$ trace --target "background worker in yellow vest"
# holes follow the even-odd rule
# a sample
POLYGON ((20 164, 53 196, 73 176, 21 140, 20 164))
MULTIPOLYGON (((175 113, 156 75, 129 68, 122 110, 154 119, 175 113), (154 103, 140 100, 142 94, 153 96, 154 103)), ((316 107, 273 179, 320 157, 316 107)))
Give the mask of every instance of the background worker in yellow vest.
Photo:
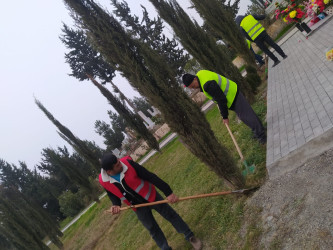
POLYGON ((206 70, 200 70, 196 75, 188 74, 183 74, 182 80, 185 86, 189 88, 195 89, 199 89, 210 99, 212 99, 218 104, 220 111, 224 123, 229 125, 228 113, 228 109, 235 111, 239 119, 245 123, 249 127, 250 127, 254 134, 254 138, 255 138, 262 144, 266 144, 266 139, 265 130, 260 120, 253 110, 252 108, 243 95, 239 90, 236 83, 214 72, 206 70))
POLYGON ((279 59, 271 52, 265 44, 266 43, 276 50, 284 59, 288 57, 281 48, 273 40, 267 33, 262 25, 257 21, 265 19, 265 15, 251 15, 243 16, 241 15, 237 16, 235 21, 240 27, 242 32, 247 39, 256 43, 256 45, 274 61, 273 67, 280 63, 279 59))
MULTIPOLYGON (((131 157, 127 156, 119 159, 111 153, 105 153, 101 160, 102 169, 99 177, 99 181, 106 191, 112 203, 111 212, 117 215, 120 211, 121 202, 132 205, 163 200, 162 196, 156 191, 155 186, 159 188, 165 195, 170 203, 178 202, 178 197, 172 191, 169 185, 153 173, 150 172, 139 164, 133 161, 131 157)), ((151 236, 159 247, 164 250, 170 250, 171 248, 168 244, 164 234, 157 223, 152 213, 152 208, 160 214, 173 225, 177 232, 184 234, 186 240, 190 242, 194 249, 198 250, 202 248, 202 243, 199 239, 195 237, 192 231, 175 210, 172 209, 167 203, 157 205, 137 208, 132 208, 143 225, 149 232, 151 236)))
POLYGON ((253 54, 254 54, 256 62, 257 61, 259 65, 259 67, 260 67, 264 65, 266 63, 263 61, 263 57, 260 55, 255 53, 251 45, 251 43, 247 38, 246 41, 248 45, 248 47, 253 54))

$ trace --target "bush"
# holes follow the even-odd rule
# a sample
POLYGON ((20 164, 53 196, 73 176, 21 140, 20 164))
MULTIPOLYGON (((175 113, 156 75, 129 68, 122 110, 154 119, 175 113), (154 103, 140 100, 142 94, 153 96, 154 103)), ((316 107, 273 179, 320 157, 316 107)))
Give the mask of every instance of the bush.
POLYGON ((165 123, 164 122, 160 114, 157 115, 150 118, 156 125, 161 124, 165 123))
POLYGON ((72 217, 76 215, 80 212, 80 210, 84 208, 84 203, 81 196, 79 192, 75 193, 73 193, 70 191, 65 191, 58 197, 60 206, 60 211, 67 217, 72 217))
POLYGON ((261 79, 257 72, 255 68, 251 66, 246 66, 246 70, 247 74, 245 78, 245 79, 251 87, 253 93, 255 93, 257 89, 257 88, 261 83, 261 79))

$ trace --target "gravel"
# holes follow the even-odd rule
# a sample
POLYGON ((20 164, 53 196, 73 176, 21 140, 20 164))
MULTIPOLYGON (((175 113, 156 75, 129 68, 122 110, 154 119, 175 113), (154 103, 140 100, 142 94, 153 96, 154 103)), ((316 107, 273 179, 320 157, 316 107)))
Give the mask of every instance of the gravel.
POLYGON ((259 220, 256 226, 260 225, 261 235, 258 242, 258 248, 269 249, 333 249, 333 149, 309 160, 301 166, 275 179, 267 181, 247 202, 246 208, 249 213, 245 216, 252 216, 249 211, 259 211, 259 220))

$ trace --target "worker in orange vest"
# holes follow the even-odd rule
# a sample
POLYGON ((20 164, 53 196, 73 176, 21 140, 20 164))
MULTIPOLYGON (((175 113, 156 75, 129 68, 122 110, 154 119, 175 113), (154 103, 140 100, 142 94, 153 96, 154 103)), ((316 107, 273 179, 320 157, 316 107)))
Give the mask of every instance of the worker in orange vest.
MULTIPOLYGON (((174 203, 178 201, 178 197, 173 192, 169 185, 153 173, 150 172, 139 164, 133 161, 131 157, 127 156, 119 159, 111 153, 107 153, 102 157, 101 162, 102 168, 99 177, 99 181, 106 191, 113 205, 110 210, 114 215, 120 212, 121 201, 130 206, 138 204, 163 200, 162 196, 156 190, 155 186, 161 190, 165 194, 166 198, 170 203, 174 203)), ((152 209, 156 210, 160 214, 173 225, 177 232, 184 234, 186 240, 190 242, 195 249, 201 249, 202 243, 194 234, 188 226, 178 214, 170 205, 165 203, 156 205, 137 208, 133 208, 138 218, 161 249, 166 250, 171 249, 166 239, 164 234, 152 214, 152 209)))

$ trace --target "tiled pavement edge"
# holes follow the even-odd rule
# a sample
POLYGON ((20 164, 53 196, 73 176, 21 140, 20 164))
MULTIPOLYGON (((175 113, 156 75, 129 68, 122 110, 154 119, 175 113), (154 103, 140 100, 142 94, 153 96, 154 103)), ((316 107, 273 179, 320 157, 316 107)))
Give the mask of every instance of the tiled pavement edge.
MULTIPOLYGON (((333 17, 307 38, 303 34, 298 31, 294 30, 290 32, 289 38, 283 40, 280 46, 289 57, 273 68, 272 67, 273 62, 269 59, 268 70, 267 113, 267 154, 266 161, 269 177, 274 178, 302 164, 304 159, 308 157, 317 155, 333 146, 333 63, 326 60, 325 55, 325 51, 328 47, 333 46, 333 17)), ((281 58, 275 51, 274 54, 281 58)))

